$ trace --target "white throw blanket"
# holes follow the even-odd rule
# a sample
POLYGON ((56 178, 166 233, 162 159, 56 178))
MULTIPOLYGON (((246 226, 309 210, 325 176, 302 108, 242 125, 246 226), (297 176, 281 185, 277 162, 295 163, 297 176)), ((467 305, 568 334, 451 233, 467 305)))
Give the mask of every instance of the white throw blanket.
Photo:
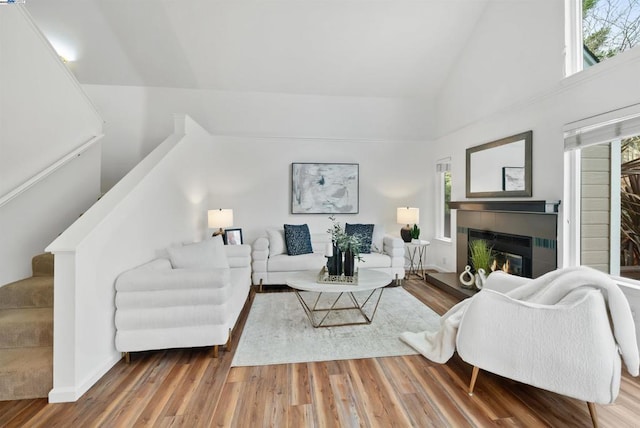
MULTIPOLYGON (((504 294, 514 299, 546 305, 552 305, 558 303, 571 292, 582 287, 590 289, 599 289, 605 298, 612 323, 614 336, 627 369, 631 375, 638 376, 640 368, 640 360, 635 331, 635 326, 627 299, 615 282, 607 275, 588 267, 579 266, 571 268, 555 270, 514 289, 504 294)), ((416 333, 406 332, 401 334, 401 339, 431 361, 439 363, 444 363, 450 359, 455 351, 456 338, 459 325, 466 308, 473 301, 473 296, 457 304, 441 317, 440 330, 416 333)))

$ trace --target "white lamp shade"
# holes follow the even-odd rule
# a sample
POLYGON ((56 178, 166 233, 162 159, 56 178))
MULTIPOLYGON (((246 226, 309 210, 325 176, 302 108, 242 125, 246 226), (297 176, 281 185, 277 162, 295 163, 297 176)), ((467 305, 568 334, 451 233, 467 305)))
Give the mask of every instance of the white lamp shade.
POLYGON ((399 207, 397 210, 397 224, 419 224, 419 208, 399 207))
POLYGON ((218 209, 216 210, 208 210, 208 227, 211 228, 221 228, 221 229, 233 226, 233 209, 218 209))

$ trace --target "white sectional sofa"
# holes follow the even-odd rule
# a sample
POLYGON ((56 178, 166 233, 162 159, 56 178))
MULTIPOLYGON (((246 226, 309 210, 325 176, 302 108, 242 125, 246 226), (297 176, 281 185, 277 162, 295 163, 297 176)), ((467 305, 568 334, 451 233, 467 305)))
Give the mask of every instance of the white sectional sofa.
POLYGON ((123 273, 116 279, 116 312, 115 316, 116 334, 115 341, 116 349, 124 353, 127 360, 129 352, 172 348, 214 346, 214 355, 218 354, 218 345, 229 344, 231 332, 247 299, 251 284, 251 247, 247 245, 233 245, 225 246, 213 239, 193 244, 171 252, 169 258, 159 258, 123 273), (218 263, 211 263, 211 252, 214 245, 218 254, 218 263))
MULTIPOLYGON (((309 270, 320 270, 326 263, 325 253, 327 245, 331 243, 331 236, 327 233, 311 233, 311 241, 313 253, 292 256, 288 255, 284 237, 284 229, 271 228, 266 230, 266 235, 255 240, 252 246, 252 277, 253 283, 262 287, 262 285, 286 284, 287 277, 293 273, 309 270)), ((404 265, 405 246, 401 238, 385 235, 383 226, 375 225, 373 235, 371 253, 361 254, 362 262, 356 262, 357 269, 374 269, 389 273, 394 280, 402 280, 405 274, 404 265)))

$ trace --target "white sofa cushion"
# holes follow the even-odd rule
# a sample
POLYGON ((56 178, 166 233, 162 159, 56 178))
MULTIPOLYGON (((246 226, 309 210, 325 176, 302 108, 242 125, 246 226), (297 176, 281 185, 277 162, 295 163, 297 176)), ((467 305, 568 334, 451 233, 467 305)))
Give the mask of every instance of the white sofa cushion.
POLYGON ((120 275, 117 280, 115 285, 116 291, 120 292, 165 290, 178 289, 182 290, 204 288, 208 288, 215 289, 224 287, 229 283, 230 277, 230 268, 202 269, 175 269, 165 270, 147 269, 144 265, 139 268, 130 270, 120 275))
POLYGON ((387 255, 379 253, 372 253, 374 252, 366 254, 360 254, 362 261, 356 261, 356 265, 359 269, 378 268, 391 268, 391 258, 387 255))
POLYGON ((120 308, 133 309, 138 308, 142 309, 149 308, 164 308, 176 306, 220 305, 228 301, 229 297, 229 292, 224 291, 224 288, 230 288, 226 285, 214 288, 200 288, 152 290, 123 292, 116 293, 116 308, 120 308))
POLYGON ((382 253, 383 250, 385 231, 384 227, 382 225, 374 224, 374 227, 372 239, 371 251, 375 253, 382 253))
POLYGON ((309 253, 311 254, 306 254, 294 256, 289 256, 286 254, 278 255, 273 257, 269 257, 267 270, 275 272, 290 272, 294 271, 315 270, 319 271, 326 263, 326 259, 323 254, 317 253, 309 253))
POLYGON ((267 233, 269 241, 269 257, 286 253, 286 246, 284 234, 284 229, 267 229, 267 233))
POLYGON ((230 268, 227 258, 221 234, 210 239, 195 243, 186 245, 169 247, 167 250, 172 265, 174 269, 182 268, 187 269, 210 268, 214 269, 219 268, 230 268))
MULTIPOLYGON (((142 330, 174 328, 194 326, 202 326, 202 327, 219 325, 225 323, 231 308, 225 303, 217 305, 210 304, 204 305, 193 305, 181 306, 159 307, 135 308, 135 310, 116 311, 115 320, 116 328, 120 330, 142 330)), ((229 286, 225 292, 229 301, 230 293, 229 286)))

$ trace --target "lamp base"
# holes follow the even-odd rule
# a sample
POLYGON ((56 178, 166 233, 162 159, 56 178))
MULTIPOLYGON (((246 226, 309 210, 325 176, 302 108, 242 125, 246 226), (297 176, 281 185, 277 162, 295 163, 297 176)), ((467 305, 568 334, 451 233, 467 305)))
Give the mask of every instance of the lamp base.
POLYGON ((224 234, 224 230, 221 228, 220 228, 215 232, 213 233, 212 237, 214 237, 218 235, 222 235, 224 234))
POLYGON ((411 242, 412 238, 411 233, 411 229, 410 225, 407 224, 405 227, 401 228, 400 232, 401 238, 402 238, 404 242, 411 242))

